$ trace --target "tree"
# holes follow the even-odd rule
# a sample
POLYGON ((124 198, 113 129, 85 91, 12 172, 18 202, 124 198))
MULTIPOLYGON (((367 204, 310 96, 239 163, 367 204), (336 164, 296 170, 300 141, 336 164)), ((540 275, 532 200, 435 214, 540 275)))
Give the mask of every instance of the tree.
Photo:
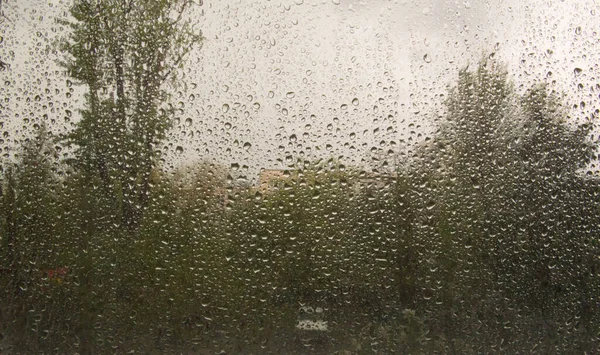
POLYGON ((33 138, 25 140, 18 160, 14 166, 7 167, 4 208, 5 216, 5 233, 7 234, 8 250, 12 258, 11 263, 13 268, 20 268, 19 282, 30 282, 31 276, 38 272, 40 268, 51 266, 53 257, 52 246, 55 235, 52 218, 55 206, 55 189, 57 182, 54 172, 57 157, 52 146, 52 137, 43 124, 38 130, 33 138))
MULTIPOLYGON (((591 127, 588 123, 572 128, 567 120, 568 115, 556 93, 549 92, 546 85, 535 85, 520 98, 520 114, 515 117, 522 122, 521 134, 509 139, 520 143, 514 145, 514 163, 504 181, 508 182, 504 196, 507 202, 503 214, 513 226, 511 234, 520 240, 506 239, 513 240, 512 245, 506 245, 503 251, 504 260, 509 261, 516 269, 527 270, 517 273, 520 283, 535 286, 519 290, 518 296, 538 306, 544 316, 556 311, 557 304, 579 304, 583 307, 589 307, 591 302, 586 294, 595 292, 599 284, 594 277, 589 278, 589 271, 598 267, 593 255, 597 255, 597 244, 589 242, 597 230, 598 212, 589 207, 596 203, 592 191, 579 172, 590 162, 594 151, 594 143, 588 139, 591 127)), ((585 312, 588 316, 592 313, 589 308, 585 312)))
POLYGON ((527 91, 521 100, 524 119, 524 129, 523 140, 518 150, 520 159, 524 166, 524 170, 535 170, 539 173, 544 173, 553 179, 561 179, 571 177, 588 164, 593 155, 594 144, 587 139, 592 127, 590 124, 584 124, 572 129, 568 126, 567 114, 560 104, 562 100, 554 93, 549 92, 548 87, 542 84, 534 86, 527 91))
POLYGON ((76 128, 67 138, 68 143, 76 146, 75 163, 78 168, 100 177, 104 189, 121 212, 122 223, 132 229, 136 229, 149 199, 152 169, 157 165, 156 145, 163 139, 168 128, 172 111, 163 107, 168 95, 166 85, 189 53, 202 39, 200 32, 194 29, 195 23, 186 16, 193 4, 193 0, 165 0, 136 2, 111 0, 107 1, 76 0, 71 8, 72 22, 66 22, 72 29, 71 36, 61 43, 68 56, 62 63, 72 78, 87 87, 86 104, 76 128))
POLYGON ((497 250, 494 229, 497 225, 496 214, 503 202, 502 193, 505 183, 502 179, 505 175, 505 167, 513 158, 510 150, 504 145, 504 132, 515 110, 515 94, 504 67, 492 58, 484 57, 472 71, 467 67, 459 71, 457 84, 450 90, 446 103, 447 119, 440 130, 440 134, 428 149, 424 171, 428 178, 428 190, 424 191, 423 208, 432 210, 432 221, 428 224, 435 236, 431 242, 439 245, 435 268, 440 269, 439 276, 447 285, 443 302, 451 304, 463 296, 475 299, 489 287, 493 287, 494 254, 497 250))
POLYGON ((474 71, 469 71, 468 66, 459 72, 457 85, 449 91, 449 96, 446 102, 447 112, 447 120, 441 131, 440 141, 448 151, 446 163, 447 168, 460 179, 462 183, 476 187, 484 196, 491 187, 489 183, 495 180, 490 177, 495 175, 497 168, 507 157, 502 157, 501 142, 498 138, 502 135, 502 124, 510 117, 514 95, 512 85, 508 80, 507 71, 493 59, 483 58, 474 71))
POLYGON ((0 265, 7 267, 9 274, 5 280, 7 287, 4 291, 3 305, 15 316, 10 335, 26 343, 28 337, 33 335, 32 328, 49 326, 56 321, 55 309, 50 310, 35 320, 29 309, 43 309, 47 302, 48 293, 42 293, 49 280, 43 280, 43 272, 60 268, 62 250, 60 246, 61 240, 58 232, 57 215, 57 195, 58 179, 56 173, 58 158, 53 148, 54 138, 44 125, 39 125, 33 137, 25 139, 15 162, 7 164, 3 167, 5 172, 2 201, 2 236, 0 240, 4 241, 0 258, 0 265))
POLYGON ((417 229, 418 238, 427 240, 429 248, 423 257, 435 272, 421 271, 424 282, 436 281, 443 285, 440 292, 431 292, 443 306, 440 312, 447 315, 448 321, 441 324, 450 335, 457 325, 456 315, 462 315, 464 321, 473 309, 481 319, 508 319, 513 304, 520 304, 528 308, 532 319, 540 320, 556 329, 574 314, 582 314, 584 332, 594 332, 593 320, 598 314, 597 306, 592 300, 599 284, 593 275, 599 266, 594 256, 599 252, 592 236, 596 232, 599 214, 594 208, 594 185, 585 182, 578 171, 589 163, 595 149, 589 138, 590 124, 570 128, 567 111, 561 108, 559 98, 542 85, 533 87, 521 96, 515 93, 505 71, 488 59, 484 59, 474 71, 462 70, 459 74, 458 83, 450 92, 447 102, 447 119, 434 143, 424 150, 422 162, 418 169, 426 182, 413 181, 413 186, 421 198, 416 200, 415 207, 426 212, 429 220, 422 222, 422 232, 417 229))

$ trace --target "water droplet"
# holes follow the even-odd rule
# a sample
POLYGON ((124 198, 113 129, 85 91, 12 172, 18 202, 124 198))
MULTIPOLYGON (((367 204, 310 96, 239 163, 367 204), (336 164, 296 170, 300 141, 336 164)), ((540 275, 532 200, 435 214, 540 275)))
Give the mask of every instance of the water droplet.
POLYGON ((583 70, 580 68, 575 68, 574 71, 574 75, 577 76, 581 75, 581 74, 583 70))
POLYGON ((426 54, 423 56, 423 60, 427 63, 431 63, 431 57, 427 54, 426 54))
POLYGON ((297 141, 297 136, 294 134, 292 134, 289 138, 290 142, 292 142, 293 143, 297 141))
POLYGON ((245 144, 244 142, 243 148, 247 151, 253 146, 248 142, 246 142, 245 144))
POLYGON ((189 127, 193 124, 193 120, 190 118, 186 118, 185 123, 186 126, 189 127))
POLYGON ((354 106, 358 106, 359 104, 359 100, 358 98, 354 98, 352 101, 352 103, 354 106))
POLYGON ((222 109, 223 113, 227 113, 228 112, 230 107, 229 106, 228 104, 223 104, 222 109))
POLYGON ((287 98, 293 98, 295 97, 295 93, 293 92, 288 92, 286 95, 287 98))
POLYGON ((335 5, 340 5, 340 0, 332 0, 332 3, 335 5))
POLYGON ((182 154, 184 150, 185 149, 181 146, 177 146, 176 149, 176 153, 178 154, 182 154))
POLYGON ((575 33, 578 35, 581 35, 582 31, 581 26, 577 26, 575 29, 575 33))

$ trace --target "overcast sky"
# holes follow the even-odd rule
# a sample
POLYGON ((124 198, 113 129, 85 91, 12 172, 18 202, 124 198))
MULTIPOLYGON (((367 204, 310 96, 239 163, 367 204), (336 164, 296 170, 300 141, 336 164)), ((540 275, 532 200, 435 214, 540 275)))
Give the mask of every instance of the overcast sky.
MULTIPOLYGON (((204 0, 203 6, 195 9, 206 40, 202 47, 192 53, 182 74, 181 86, 175 90, 174 100, 183 110, 166 145, 167 165, 212 158, 227 166, 233 163, 248 167, 247 177, 254 178, 260 168, 283 168, 300 156, 312 160, 325 157, 341 158, 349 164, 364 165, 372 156, 402 151, 407 142, 421 140, 430 135, 442 110, 440 97, 455 80, 457 69, 478 60, 484 53, 493 53, 506 63, 520 91, 536 80, 555 81, 557 90, 567 93, 569 105, 585 103, 584 112, 598 106, 598 89, 590 90, 598 84, 599 42, 598 27, 600 10, 593 0, 549 1, 519 0, 472 1, 454 0, 393 1, 381 0, 204 0)), ((9 147, 35 122, 41 119, 53 122, 54 131, 69 130, 78 118, 77 110, 83 103, 77 88, 71 93, 50 49, 57 35, 64 35, 53 20, 63 13, 70 1, 12 0, 4 3, 3 41, 0 45, 0 59, 10 63, 11 69, 0 73, 5 84, 2 88, 5 137, 4 147, 9 147)))

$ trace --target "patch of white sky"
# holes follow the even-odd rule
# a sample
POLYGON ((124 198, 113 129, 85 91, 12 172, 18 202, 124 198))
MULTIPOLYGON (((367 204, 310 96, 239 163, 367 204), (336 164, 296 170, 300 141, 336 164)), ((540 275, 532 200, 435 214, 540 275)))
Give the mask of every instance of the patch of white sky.
MULTIPOLYGON (((432 135, 443 114, 443 96, 455 81, 458 69, 491 53, 506 64, 518 90, 524 90, 536 81, 547 81, 558 91, 566 93, 573 117, 580 119, 598 106, 598 7, 594 1, 549 1, 527 0, 483 1, 425 0, 421 1, 355 0, 206 0, 197 11, 200 26, 206 39, 201 47, 191 53, 178 81, 183 84, 173 90, 173 104, 181 108, 163 150, 166 168, 206 160, 240 168, 240 174, 253 181, 261 168, 291 168, 300 160, 339 159, 348 165, 373 168, 384 159, 393 166, 394 155, 432 135)), ((9 137, 4 144, 10 146, 10 137, 19 137, 32 123, 47 120, 57 132, 71 129, 84 102, 77 88, 67 98, 66 78, 55 62, 51 42, 61 33, 53 19, 64 11, 70 2, 29 1, 12 2, 3 10, 12 21, 5 21, 0 57, 11 64, 11 68, 1 73, 4 80, 2 114, 9 137), (69 122, 65 122, 66 110, 74 112, 69 122)))
POLYGON ((56 62, 58 58, 53 50, 58 28, 54 21, 66 8, 63 2, 56 3, 39 0, 22 0, 18 1, 4 0, 1 7, 3 17, 0 21, 0 34, 2 38, 0 45, 0 60, 8 64, 8 68, 0 73, 1 78, 0 95, 2 99, 0 110, 2 137, 0 144, 4 159, 14 159, 23 141, 35 132, 34 128, 44 122, 52 133, 56 134, 70 130, 77 119, 76 109, 82 106, 81 93, 76 92, 74 87, 67 87, 66 78, 56 62))
POLYGON ((287 2, 221 2, 210 5, 205 14, 207 21, 218 19, 216 25, 207 25, 205 32, 207 40, 201 50, 194 54, 198 64, 189 74, 189 78, 200 82, 193 93, 197 112, 190 129, 173 130, 177 137, 171 141, 182 146, 181 160, 200 157, 225 157, 233 166, 248 167, 248 176, 255 176, 256 170, 262 168, 293 168, 300 160, 313 162, 319 159, 338 159, 349 165, 364 165, 373 150, 378 157, 397 147, 398 86, 394 77, 392 43, 378 22, 372 23, 370 17, 357 13, 366 6, 357 4, 354 11, 340 10, 340 5, 327 2, 305 0, 287 2), (189 137, 192 129, 198 130, 193 137, 189 137), (210 139, 195 138, 210 135, 210 139))

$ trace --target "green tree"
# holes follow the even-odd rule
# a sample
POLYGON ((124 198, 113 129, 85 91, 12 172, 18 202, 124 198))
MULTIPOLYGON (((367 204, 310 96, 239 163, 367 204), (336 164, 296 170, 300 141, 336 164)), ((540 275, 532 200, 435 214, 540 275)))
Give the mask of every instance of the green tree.
POLYGON ((446 119, 440 128, 440 135, 419 150, 414 167, 412 186, 414 199, 411 204, 417 213, 414 239, 423 245, 422 267, 418 273, 421 283, 426 286, 421 291, 424 297, 431 300, 426 309, 436 309, 438 316, 434 322, 450 336, 457 336, 457 324, 465 322, 483 309, 489 309, 484 302, 486 298, 492 298, 496 292, 493 273, 496 248, 493 230, 496 223, 495 211, 501 202, 502 174, 505 163, 511 160, 510 153, 503 145, 504 126, 514 111, 515 94, 505 69, 492 58, 484 58, 473 68, 465 68, 459 71, 457 83, 450 89, 446 105, 446 119))
POLYGON ((44 314, 36 318, 31 310, 38 311, 44 309, 49 295, 56 291, 52 286, 56 285, 55 271, 63 267, 62 249, 60 247, 61 239, 58 234, 57 215, 57 189, 59 182, 56 173, 58 158, 53 148, 53 138, 44 125, 40 125, 32 138, 25 139, 14 163, 9 163, 4 167, 5 171, 2 201, 2 240, 7 242, 2 245, 2 264, 10 272, 2 278, 7 286, 2 295, 3 309, 11 311, 14 318, 8 331, 15 341, 25 344, 32 340, 34 345, 39 339, 38 333, 57 325, 56 321, 60 316, 60 310, 56 307, 51 308, 44 314))
MULTIPOLYGON (((470 319, 477 318, 486 326, 501 332, 508 339, 519 336, 506 328, 497 327, 498 322, 515 322, 515 310, 528 313, 532 323, 541 322, 558 332, 562 324, 576 313, 586 320, 576 330, 581 335, 596 332, 593 320, 599 314, 592 295, 598 290, 598 283, 590 270, 597 270, 597 243, 593 242, 599 215, 594 208, 594 184, 583 180, 579 170, 589 164, 595 144, 589 140, 590 124, 571 128, 568 113, 560 105, 561 100, 544 86, 534 86, 521 96, 514 93, 505 70, 489 59, 483 59, 474 71, 460 70, 457 84, 450 92, 447 102, 447 118, 434 142, 422 149, 410 185, 416 198, 411 204, 419 217, 414 226, 416 240, 426 244, 421 255, 424 267, 418 271, 423 294, 436 303, 424 303, 427 311, 436 310, 437 317, 428 324, 434 331, 441 329, 446 336, 457 337, 456 327, 473 327, 470 319)), ((581 350, 586 351, 588 345, 581 344, 581 350)))
POLYGON ((7 211, 12 214, 14 233, 13 239, 16 262, 21 266, 21 271, 27 271, 28 276, 22 275, 20 282, 28 283, 40 269, 56 267, 53 260, 55 256, 54 243, 52 239, 56 238, 55 225, 52 219, 55 213, 56 205, 56 198, 55 189, 58 182, 55 174, 57 158, 52 145, 52 137, 43 125, 38 128, 34 137, 25 141, 21 150, 20 158, 14 168, 14 177, 9 176, 8 187, 11 191, 8 197, 8 207, 13 204, 14 211, 7 211), (14 204, 9 200, 14 199, 14 204), (11 198, 10 194, 15 194, 11 198))
MULTIPOLYGON (((515 289, 516 296, 539 307, 542 316, 558 316, 559 304, 579 305, 586 309, 585 314, 591 315, 592 302, 589 295, 597 289, 598 283, 588 272, 598 267, 593 255, 597 255, 597 243, 593 243, 590 234, 597 231, 598 212, 589 207, 595 204, 593 191, 580 172, 591 160, 594 150, 594 142, 588 139, 591 127, 588 123, 573 128, 568 121, 568 113, 561 105, 561 99, 544 85, 537 85, 528 90, 520 100, 521 113, 517 117, 522 123, 519 136, 508 139, 518 143, 513 146, 515 159, 504 179, 508 183, 503 195, 507 201, 501 215, 512 225, 511 232, 500 258, 506 261, 503 266, 512 272, 508 273, 520 278, 519 284, 528 284, 534 287, 515 289)), ((559 316, 568 317, 569 313, 578 313, 583 311, 571 309, 559 316)))
POLYGON ((200 32, 194 29, 195 23, 186 16, 194 3, 190 0, 128 1, 108 1, 76 0, 71 8, 72 22, 66 22, 72 30, 70 37, 63 41, 62 45, 67 55, 62 63, 76 82, 87 86, 86 105, 76 129, 68 137, 68 142, 76 146, 75 162, 78 168, 100 177, 103 188, 121 214, 123 224, 132 229, 137 228, 149 199, 151 174, 157 163, 157 144, 165 137, 173 111, 164 106, 168 95, 166 84, 174 75, 189 53, 202 39, 200 32))
POLYGON ((550 179, 559 179, 571 178, 589 163, 594 151, 594 142, 587 139, 592 127, 590 123, 583 124, 573 128, 569 127, 567 111, 561 105, 562 99, 555 93, 551 93, 546 85, 536 85, 529 89, 524 95, 521 101, 524 123, 522 133, 522 141, 518 148, 520 162, 525 166, 523 170, 528 171, 531 177, 531 172, 543 173, 550 179))

